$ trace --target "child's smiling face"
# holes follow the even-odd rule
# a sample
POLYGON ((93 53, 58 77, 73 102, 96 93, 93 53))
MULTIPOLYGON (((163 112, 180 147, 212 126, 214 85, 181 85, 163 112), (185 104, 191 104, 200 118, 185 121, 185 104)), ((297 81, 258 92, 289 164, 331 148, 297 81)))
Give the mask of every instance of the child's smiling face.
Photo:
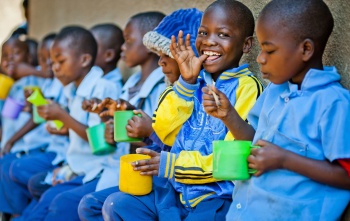
POLYGON ((292 79, 294 83, 301 83, 306 73, 303 69, 304 67, 302 58, 303 50, 302 42, 298 43, 292 34, 285 30, 283 30, 283 27, 271 18, 267 18, 263 19, 259 19, 257 23, 256 34, 261 50, 257 57, 257 61, 260 65, 260 69, 263 78, 269 80, 275 84, 281 84, 292 79))
POLYGON ((199 26, 198 35, 196 41, 196 47, 199 55, 205 54, 210 55, 203 64, 204 68, 215 76, 219 76, 224 71, 231 68, 238 67, 240 59, 243 53, 243 49, 245 40, 244 31, 240 30, 232 17, 233 15, 231 14, 221 6, 215 6, 208 9, 203 15, 200 27, 199 26))

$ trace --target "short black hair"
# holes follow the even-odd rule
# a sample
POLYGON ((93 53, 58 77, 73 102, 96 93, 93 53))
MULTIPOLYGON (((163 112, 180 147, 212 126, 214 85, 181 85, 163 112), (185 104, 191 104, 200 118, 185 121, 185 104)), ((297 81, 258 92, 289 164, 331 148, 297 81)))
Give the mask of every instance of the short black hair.
POLYGON ((157 11, 151 11, 147 12, 144 12, 133 15, 130 19, 130 21, 132 20, 137 21, 138 27, 142 34, 144 34, 148 32, 153 30, 154 28, 158 26, 158 25, 162 20, 165 16, 165 14, 161 12, 157 11))
POLYGON ((70 48, 75 51, 78 55, 84 54, 86 53, 91 55, 92 59, 90 66, 92 67, 95 61, 97 53, 97 45, 96 41, 91 32, 84 28, 80 26, 67 26, 60 30, 60 31, 55 38, 54 42, 59 42, 65 40, 69 40, 70 42, 70 48))
POLYGON ((41 42, 43 43, 49 41, 53 41, 55 38, 57 34, 55 33, 50 33, 46 35, 45 35, 42 40, 41 42))
POLYGON ((29 0, 23 0, 22 5, 24 8, 28 8, 29 2, 29 0))
POLYGON ((6 40, 3 44, 3 46, 9 43, 14 42, 16 46, 20 47, 21 48, 25 51, 26 54, 27 52, 29 56, 29 47, 26 41, 21 39, 17 36, 12 36, 6 40))
POLYGON ((117 62, 119 60, 121 51, 121 47, 124 42, 124 39, 122 30, 117 25, 110 23, 102 23, 104 24, 100 24, 93 26, 90 30, 92 31, 90 32, 95 32, 103 41, 102 43, 105 48, 110 49, 114 49, 116 54, 116 57, 113 62, 117 62))
POLYGON ((232 16, 227 19, 234 19, 234 22, 240 29, 245 31, 243 32, 246 38, 247 37, 253 36, 255 26, 254 17, 251 11, 247 6, 240 2, 235 0, 217 0, 211 4, 206 8, 205 12, 209 10, 213 7, 217 7, 218 6, 223 8, 229 12, 232 16))
POLYGON ((38 64, 38 59, 37 55, 38 43, 35 39, 30 38, 26 38, 25 42, 27 43, 29 50, 29 51, 31 58, 31 63, 33 66, 37 66, 38 64))
POLYGON ((334 25, 334 19, 327 5, 321 0, 273 0, 266 5, 261 12, 258 19, 265 19, 267 18, 277 20, 282 27, 287 30, 289 34, 293 36, 297 42, 302 41, 308 38, 315 42, 315 49, 323 53, 329 37, 331 35, 334 25))

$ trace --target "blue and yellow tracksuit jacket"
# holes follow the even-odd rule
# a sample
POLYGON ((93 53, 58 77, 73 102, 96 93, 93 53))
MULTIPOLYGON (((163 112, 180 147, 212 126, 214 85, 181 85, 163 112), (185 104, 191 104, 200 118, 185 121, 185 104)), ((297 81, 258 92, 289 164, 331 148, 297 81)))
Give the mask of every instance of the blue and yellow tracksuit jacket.
MULTIPOLYGON (((233 137, 220 119, 215 118, 206 114, 202 105, 202 89, 206 84, 203 78, 203 72, 202 70, 196 84, 188 84, 181 77, 174 87, 168 87, 160 97, 158 108, 153 116, 153 127, 155 132, 164 143, 172 147, 170 152, 161 152, 159 177, 169 178, 176 191, 180 194, 180 199, 185 207, 194 207, 203 200, 217 197, 224 198, 230 198, 233 190, 233 183, 228 181, 218 181, 213 178, 212 173, 212 141, 216 140, 233 139, 233 137)), ((248 69, 248 65, 246 64, 239 67, 223 72, 216 82, 216 87, 225 94, 229 99, 242 118, 246 119, 248 112, 253 106, 257 98, 262 91, 263 87, 259 81, 248 69)))

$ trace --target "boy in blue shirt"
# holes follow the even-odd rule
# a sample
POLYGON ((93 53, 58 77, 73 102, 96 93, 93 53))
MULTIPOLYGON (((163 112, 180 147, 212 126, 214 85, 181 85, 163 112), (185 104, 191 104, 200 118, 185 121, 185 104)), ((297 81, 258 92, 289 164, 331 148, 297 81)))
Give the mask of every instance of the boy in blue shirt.
POLYGON ((222 122, 205 114, 202 104, 202 94, 201 89, 207 84, 204 79, 204 74, 208 74, 216 82, 216 86, 225 90, 230 95, 230 102, 238 108, 244 117, 253 104, 262 88, 260 84, 248 69, 248 65, 238 65, 242 55, 249 52, 252 45, 252 37, 254 29, 254 19, 250 10, 244 5, 237 1, 215 1, 204 12, 196 41, 196 47, 200 58, 196 57, 190 45, 190 35, 186 35, 186 41, 183 40, 183 32, 179 32, 177 45, 173 35, 170 50, 180 69, 181 75, 173 89, 164 97, 155 114, 154 130, 159 137, 175 129, 170 125, 161 122, 174 120, 184 122, 178 134, 172 134, 174 141, 170 152, 162 151, 160 154, 145 148, 138 149, 137 153, 150 155, 152 159, 133 162, 134 170, 140 171, 142 175, 156 175, 169 179, 165 187, 155 186, 150 194, 143 196, 133 196, 120 192, 110 195, 105 202, 103 208, 103 215, 105 219, 128 220, 223 220, 230 205, 233 186, 232 182, 218 181, 212 177, 212 141, 224 139, 228 130, 222 122), (132 211, 137 209, 138 213, 130 213, 132 211), (201 70, 202 64, 205 70, 201 70))
POLYGON ((348 129, 350 122, 350 99, 349 92, 340 85, 340 77, 335 67, 323 66, 322 57, 328 39, 332 31, 334 23, 332 15, 328 7, 323 1, 313 0, 274 0, 265 6, 258 18, 256 32, 261 49, 257 58, 263 77, 271 81, 250 112, 248 118, 250 124, 245 123, 229 104, 224 94, 213 88, 215 92, 219 94, 222 104, 220 109, 214 106, 213 97, 207 88, 204 103, 207 113, 222 119, 236 138, 244 140, 252 140, 254 144, 262 147, 254 149, 248 159, 249 167, 257 170, 253 177, 246 181, 235 181, 235 187, 232 204, 226 218, 232 220, 339 220, 350 199, 350 179, 345 169, 340 166, 338 162, 350 158, 348 129))
POLYGON ((102 163, 106 160, 106 156, 97 156, 93 155, 87 139, 86 130, 87 126, 93 126, 101 122, 99 116, 96 114, 85 112, 81 107, 83 101, 95 97, 102 99, 108 96, 114 96, 117 92, 116 85, 103 79, 103 71, 98 67, 93 67, 97 51, 97 44, 92 34, 88 31, 80 27, 73 26, 62 29, 55 39, 50 52, 51 59, 53 63, 53 70, 56 76, 64 86, 64 93, 68 100, 69 113, 62 109, 58 104, 53 102, 48 105, 38 107, 38 112, 40 116, 47 120, 59 120, 64 123, 64 127, 69 128, 69 133, 70 143, 68 148, 66 157, 68 166, 75 175, 71 180, 58 181, 57 172, 53 176, 53 182, 54 186, 50 188, 43 194, 38 202, 27 217, 23 217, 24 220, 79 220, 77 212, 78 204, 82 196, 95 190, 98 178, 102 170, 102 163))
POLYGON ((117 26, 113 24, 105 23, 107 24, 100 24, 93 26, 90 30, 94 37, 98 45, 98 49, 96 58, 95 65, 100 67, 103 70, 104 74, 103 78, 113 83, 117 86, 118 90, 118 94, 116 94, 116 97, 119 98, 121 94, 123 84, 122 80, 122 76, 120 72, 119 68, 117 68, 117 64, 120 58, 121 47, 124 42, 123 33, 121 29, 117 26))

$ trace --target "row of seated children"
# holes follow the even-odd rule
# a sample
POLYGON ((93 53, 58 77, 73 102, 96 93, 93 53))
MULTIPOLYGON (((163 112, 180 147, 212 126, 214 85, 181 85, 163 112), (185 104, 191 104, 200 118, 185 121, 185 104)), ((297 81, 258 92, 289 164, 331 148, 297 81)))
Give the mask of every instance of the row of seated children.
MULTIPOLYGON (((128 146, 118 148, 122 153, 116 152, 115 156, 96 157, 92 155, 89 147, 83 146, 87 143, 74 134, 75 129, 83 137, 82 129, 86 129, 81 125, 77 125, 77 120, 82 122, 89 118, 91 126, 96 124, 95 120, 100 120, 96 114, 82 114, 82 102, 94 97, 102 99, 108 95, 115 99, 120 92, 113 90, 118 84, 112 86, 96 80, 102 76, 101 71, 91 66, 94 60, 94 44, 92 36, 88 31, 78 27, 69 27, 61 31, 59 35, 55 37, 54 43, 50 50, 55 75, 65 86, 64 90, 68 100, 69 114, 77 112, 70 120, 68 114, 53 102, 49 105, 38 107, 39 115, 50 121, 50 116, 63 122, 66 128, 70 128, 70 140, 66 160, 70 168, 75 165, 75 174, 86 174, 84 178, 91 179, 83 188, 74 191, 82 195, 77 197, 76 205, 84 194, 94 191, 98 181, 101 177, 101 185, 115 185, 108 174, 108 167, 113 167, 119 155, 128 150, 128 146), (90 69, 95 71, 90 74, 86 74, 90 69), (86 50, 85 44, 92 46, 86 50), (83 150, 73 150, 78 147, 83 150), (74 44, 74 51, 70 50, 74 44), (86 79, 89 75, 93 79, 86 79), (77 84, 81 90, 75 88, 77 84), (85 172, 90 170, 90 175, 85 172), (81 53, 80 57, 75 55, 81 53), (76 142, 72 144, 74 138, 76 142), (92 158, 96 158, 95 163, 92 158), (81 96, 77 99, 77 95, 81 96)), ((130 78, 123 88, 124 99, 128 100, 136 106, 141 107, 150 114, 154 111, 159 95, 165 88, 164 77, 157 64, 158 56, 147 51, 142 44, 142 37, 144 33, 154 28, 165 15, 158 12, 150 12, 136 15, 130 19, 129 31, 125 36, 128 40, 122 46, 123 51, 122 55, 127 65, 132 66, 141 65, 142 71, 130 78), (148 22, 144 23, 146 17, 148 22)), ((21 216, 20 219, 29 220, 54 219, 55 215, 62 217, 62 212, 53 212, 47 215, 46 212, 54 196, 66 189, 71 189, 81 185, 82 175, 71 182, 66 182, 46 191, 44 196, 40 198, 39 202, 32 202, 27 211, 32 208, 35 213, 30 212, 28 217, 21 216)), ((116 48, 106 48, 106 58, 109 63, 116 64, 115 58, 120 59, 121 36, 115 36, 114 30, 109 30, 105 27, 94 27, 91 32, 95 34, 97 41, 104 41, 116 48), (114 45, 115 41, 119 41, 119 45, 114 45)), ((16 163, 16 170, 24 172, 35 158, 19 158, 20 163, 16 163)), ((49 185, 41 186, 35 185, 31 190, 37 198, 49 185)), ((64 210, 67 217, 72 218, 72 213, 65 208, 71 208, 77 214, 77 207, 60 204, 65 206, 64 210)), ((37 185, 45 176, 41 175, 34 177, 38 182, 32 181, 37 185)), ((23 210, 16 209, 23 215, 23 210)), ((29 200, 25 200, 22 205, 26 204, 29 200)), ((61 130, 53 133, 63 133, 61 130)), ((18 182, 18 178, 11 181, 18 182)), ((104 70, 108 70, 105 64, 104 70)), ((70 192, 65 195, 71 196, 70 192)), ((58 199, 59 204, 63 201, 58 199)), ((22 185, 22 189, 27 187, 22 185)), ((67 203, 71 203, 70 198, 67 203)), ((14 211, 5 211, 12 213, 14 211)))
MULTIPOLYGON (((156 175, 169 179, 155 185, 152 192, 145 196, 138 197, 119 192, 116 186, 112 191, 107 189, 85 196, 79 204, 79 215, 82 220, 102 220, 102 213, 105 220, 156 220, 166 218, 172 220, 222 220, 226 218, 230 220, 250 220, 261 218, 268 220, 311 220, 338 219, 349 200, 349 187, 349 178, 344 167, 348 161, 349 155, 346 151, 345 127, 350 120, 346 110, 349 105, 349 93, 339 85, 339 76, 334 68, 322 67, 322 55, 328 38, 333 28, 333 18, 327 6, 321 1, 297 1, 283 0, 270 2, 262 11, 257 22, 257 36, 262 50, 257 60, 265 77, 272 82, 254 105, 255 101, 262 89, 261 84, 248 70, 246 65, 238 66, 242 54, 251 51, 254 20, 249 9, 240 2, 219 0, 210 5, 204 12, 196 39, 197 58, 191 46, 191 35, 183 36, 183 32, 179 33, 177 41, 172 37, 172 42, 165 45, 160 42, 177 34, 165 29, 177 19, 195 19, 180 13, 167 16, 151 34, 145 36, 145 45, 162 56, 159 61, 164 73, 168 65, 168 73, 181 73, 179 80, 162 94, 157 110, 154 115, 153 130, 144 134, 159 138, 165 145, 172 146, 170 152, 163 151, 159 153, 148 148, 138 148, 136 152, 150 155, 151 159, 133 163, 134 168, 144 175, 156 175), (232 139, 232 134, 236 139, 251 140, 262 148, 253 150, 248 160, 250 167, 258 170, 253 178, 244 182, 235 182, 233 202, 231 196, 234 185, 230 182, 216 180, 210 175, 212 162, 212 140, 232 139), (216 87, 207 88, 204 78, 205 72, 211 73, 216 87), (302 111, 299 104, 307 99, 313 101, 302 111), (327 134, 328 129, 339 132, 332 141, 327 134), (335 112, 343 111, 344 119, 336 120, 335 112), (321 24, 315 25, 313 18, 325 18, 321 24), (215 102, 212 90, 219 95, 220 105, 215 102), (254 106, 248 117, 250 125, 245 122, 249 109, 254 106), (280 180, 289 178, 294 181, 288 184, 280 180), (315 196, 315 188, 325 189, 315 196), (295 24, 290 24, 291 18, 300 20, 295 24), (319 86, 327 87, 327 92, 320 91, 319 86), (334 99, 331 105, 323 99, 334 99), (297 120, 287 117, 291 115, 298 116, 297 120), (302 149, 310 154, 299 154, 302 149), (309 110, 322 111, 310 114, 309 110), (310 126, 306 132, 304 123, 310 126), (309 29, 314 26, 319 32, 309 29), (311 126, 320 123, 319 127, 311 126)), ((45 201, 46 191, 36 205, 50 206, 48 220, 60 220, 59 215, 72 220, 80 220, 76 216, 76 200, 83 195, 74 191, 57 196, 52 202, 45 201)), ((126 100, 113 100, 109 98, 101 102, 95 99, 90 101, 85 109, 92 112, 93 102, 99 102, 99 108, 109 107, 108 115, 122 106, 133 108, 126 100)), ((140 122, 136 116, 129 123, 129 135, 138 136, 143 131, 136 128, 140 122)), ((80 188, 83 193, 91 192, 86 182, 87 192, 80 188)), ((56 39, 51 53, 55 51, 56 39)), ((36 208, 30 212, 38 214, 36 208)))

